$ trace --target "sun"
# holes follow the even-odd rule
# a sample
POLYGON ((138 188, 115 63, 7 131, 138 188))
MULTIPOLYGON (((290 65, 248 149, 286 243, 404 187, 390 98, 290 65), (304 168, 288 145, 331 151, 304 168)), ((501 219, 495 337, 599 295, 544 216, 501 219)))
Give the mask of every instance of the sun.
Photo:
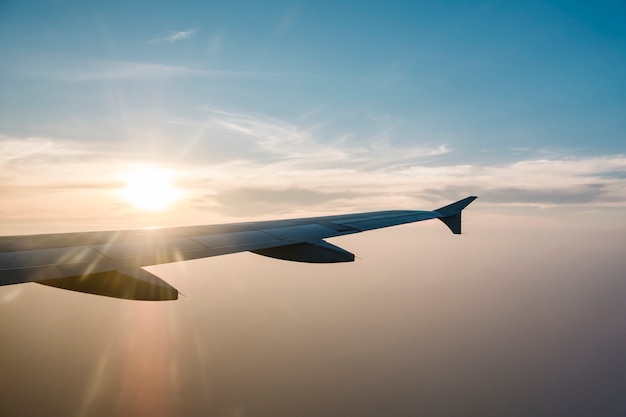
POLYGON ((176 187, 173 182, 174 176, 172 172, 164 169, 152 168, 142 168, 126 173, 123 177, 126 186, 120 190, 120 197, 135 208, 140 210, 149 211, 163 211, 170 207, 180 199, 183 191, 176 187))

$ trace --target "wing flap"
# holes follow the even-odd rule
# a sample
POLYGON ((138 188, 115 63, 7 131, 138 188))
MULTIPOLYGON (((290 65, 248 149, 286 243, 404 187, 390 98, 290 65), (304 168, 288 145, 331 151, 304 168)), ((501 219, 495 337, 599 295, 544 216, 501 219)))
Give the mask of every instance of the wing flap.
POLYGON ((321 240, 319 241, 305 242, 288 245, 269 248, 252 251, 253 253, 277 259, 300 262, 313 263, 325 263, 352 262, 356 258, 353 254, 339 247, 321 240))
POLYGON ((85 293, 123 299, 149 301, 178 300, 178 291, 168 283, 143 269, 135 269, 123 271, 109 271, 78 276, 74 276, 38 281, 37 283, 48 286, 85 293))

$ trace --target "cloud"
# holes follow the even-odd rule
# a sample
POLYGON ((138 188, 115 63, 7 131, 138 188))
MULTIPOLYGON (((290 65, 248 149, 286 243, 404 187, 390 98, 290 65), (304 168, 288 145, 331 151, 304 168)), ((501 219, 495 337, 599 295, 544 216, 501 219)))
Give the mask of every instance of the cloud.
POLYGON ((207 47, 208 57, 214 58, 218 56, 222 47, 223 41, 223 33, 220 31, 213 34, 210 38, 207 47))
POLYGON ((297 76, 287 74, 232 70, 202 69, 185 66, 143 62, 125 61, 71 61, 57 60, 53 62, 44 62, 24 68, 16 68, 20 73, 36 78, 66 82, 82 82, 106 80, 146 80, 191 77, 217 77, 247 79, 277 79, 297 76))
MULTIPOLYGON (((324 205, 334 201, 350 199, 354 194, 347 192, 325 192, 301 188, 280 188, 276 189, 254 188, 245 188, 227 189, 222 191, 215 195, 211 194, 204 197, 205 204, 209 204, 208 208, 215 210, 227 215, 248 216, 263 214, 276 214, 286 212, 292 212, 299 209, 310 209, 315 206, 324 205)), ((201 204, 197 207, 202 208, 201 204)))
POLYGON ((421 201, 435 204, 472 194, 480 195, 483 202, 491 205, 514 204, 538 207, 561 205, 610 206, 626 206, 626 158, 623 154, 580 158, 566 157, 538 158, 530 153, 522 155, 520 160, 504 164, 450 164, 445 156, 453 151, 447 144, 398 146, 376 134, 369 138, 362 137, 356 142, 349 133, 336 138, 324 136, 321 132, 262 115, 204 109, 207 113, 207 121, 179 120, 175 121, 196 131, 185 149, 184 154, 224 152, 224 148, 233 147, 226 163, 215 165, 204 172, 209 177, 218 178, 236 189, 253 188, 271 190, 295 188, 333 194, 349 191, 351 198, 342 201, 355 209, 361 206, 390 207, 393 203, 414 207, 421 201))
POLYGON ((63 141, 57 141, 47 138, 35 138, 18 139, 3 135, 0 135, 0 166, 4 172, 10 172, 31 165, 58 163, 66 163, 77 158, 84 158, 89 156, 92 152, 73 145, 69 142, 63 141))
POLYGON ((123 61, 100 61, 82 62, 60 61, 49 65, 40 65, 26 69, 26 73, 33 77, 68 82, 79 82, 105 80, 145 79, 176 78, 211 74, 206 71, 183 66, 123 61))
POLYGON ((87 81, 87 80, 108 79, 127 79, 150 78, 172 78, 203 74, 203 71, 187 67, 148 63, 128 62, 108 62, 94 65, 91 71, 87 70, 81 74, 76 74, 75 79, 87 81))
MULTIPOLYGON (((607 184, 595 183, 597 184, 581 184, 572 188, 566 187, 561 188, 555 187, 532 187, 524 188, 523 186, 511 187, 496 185, 490 188, 479 186, 472 187, 472 192, 481 196, 481 199, 491 204, 526 204, 542 206, 573 205, 577 205, 598 202, 609 202, 613 199, 609 196, 610 188, 607 184)), ((453 199, 463 194, 463 191, 453 186, 440 189, 428 189, 423 192, 447 199, 453 199)))
POLYGON ((166 43, 172 43, 181 41, 190 38, 198 29, 192 29, 185 31, 173 32, 169 35, 164 37, 157 38, 147 41, 147 44, 166 43))
POLYGON ((354 167, 364 170, 388 169, 397 166, 407 166, 419 161, 453 152, 447 144, 408 146, 397 147, 388 139, 380 138, 377 134, 370 138, 362 137, 351 139, 353 135, 349 133, 336 137, 329 137, 313 129, 309 129, 281 120, 258 114, 236 113, 204 108, 208 118, 203 121, 182 120, 178 119, 171 122, 193 128, 202 134, 193 136, 194 140, 187 145, 188 151, 198 144, 207 136, 227 138, 227 143, 220 143, 220 147, 236 143, 237 153, 242 148, 241 143, 246 144, 244 154, 248 153, 265 163, 269 161, 279 165, 284 170, 292 168, 296 169, 306 167, 310 169, 347 169, 354 167))
POLYGON ((452 150, 444 144, 429 146, 419 145, 397 147, 390 141, 378 140, 376 134, 357 143, 348 136, 327 137, 318 130, 257 114, 210 111, 201 121, 175 120, 182 129, 175 145, 183 150, 178 154, 167 147, 147 160, 144 154, 133 154, 121 143, 108 142, 107 148, 99 148, 96 142, 82 142, 51 138, 19 138, 0 136, 0 188, 2 217, 0 227, 40 219, 70 222, 83 216, 92 224, 105 220, 119 227, 126 221, 136 225, 162 225, 177 219, 178 223, 195 224, 229 221, 228 217, 291 216, 398 208, 431 208, 468 195, 480 195, 482 206, 497 211, 513 205, 522 208, 569 207, 584 210, 622 210, 626 208, 626 155, 615 155, 542 159, 522 159, 508 163, 471 163, 451 164, 446 156, 452 150), (150 162, 177 173, 175 184, 186 192, 186 199, 165 217, 157 219, 133 212, 115 199, 115 189, 121 186, 120 175, 139 162, 150 162), (190 138, 185 146, 181 139, 190 138), (232 146, 232 152, 223 149, 232 146))
POLYGON ((274 30, 274 36, 281 36, 287 34, 292 28, 295 24, 301 11, 299 6, 292 6, 291 8, 287 9, 281 18, 274 30))

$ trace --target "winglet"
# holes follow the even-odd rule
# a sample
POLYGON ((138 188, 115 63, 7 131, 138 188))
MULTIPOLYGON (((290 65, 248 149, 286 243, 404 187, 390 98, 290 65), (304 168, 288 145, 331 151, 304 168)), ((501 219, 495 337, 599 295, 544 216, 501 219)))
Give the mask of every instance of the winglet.
POLYGON ((448 228, 455 234, 461 234, 461 211, 477 198, 476 196, 471 196, 435 210, 435 212, 441 214, 440 220, 445 223, 448 228))

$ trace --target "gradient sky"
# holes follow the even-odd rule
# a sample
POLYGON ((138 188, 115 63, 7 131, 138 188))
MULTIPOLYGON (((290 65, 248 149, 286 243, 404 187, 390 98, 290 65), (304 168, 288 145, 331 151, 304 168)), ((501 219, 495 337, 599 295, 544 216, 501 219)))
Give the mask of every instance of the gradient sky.
POLYGON ((522 5, 493 2, 280 3, 194 2, 34 2, 3 2, 0 11, 0 86, 1 208, 4 234, 17 233, 34 225, 80 228, 107 221, 131 226, 146 215, 137 215, 112 192, 123 185, 122 174, 143 164, 175 171, 178 185, 189 193, 173 212, 151 219, 151 225, 168 224, 181 217, 196 224, 224 220, 234 217, 384 208, 428 208, 472 193, 481 196, 484 204, 544 208, 557 205, 600 208, 624 208, 626 160, 623 152, 626 127, 626 32, 624 3, 526 2, 522 5))
POLYGON ((469 195, 480 196, 464 213, 464 236, 454 236, 434 221, 332 240, 360 257, 354 264, 317 266, 288 263, 244 254, 152 267, 187 296, 173 303, 138 303, 79 294, 31 284, 0 288, 0 328, 4 333, 0 359, 0 415, 139 415, 296 416, 625 415, 626 285, 626 76, 626 5, 622 2, 362 2, 6 1, 0 3, 0 235, 228 222, 389 209, 432 209, 469 195), (169 175, 182 196, 169 210, 148 213, 130 204, 120 193, 130 172, 149 168, 169 175))

